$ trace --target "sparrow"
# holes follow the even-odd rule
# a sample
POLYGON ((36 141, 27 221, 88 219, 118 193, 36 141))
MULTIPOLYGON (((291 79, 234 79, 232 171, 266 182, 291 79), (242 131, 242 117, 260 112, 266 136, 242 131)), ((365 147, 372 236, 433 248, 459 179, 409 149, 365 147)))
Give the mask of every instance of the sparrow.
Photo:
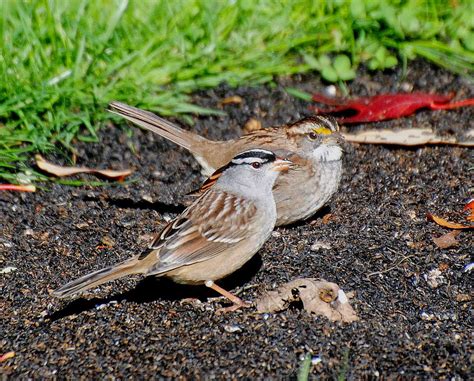
POLYGON ((272 190, 275 181, 281 172, 289 169, 291 161, 276 157, 273 152, 261 149, 254 149, 239 153, 226 165, 215 172, 203 185, 204 191, 193 203, 163 229, 144 252, 113 266, 96 271, 68 283, 54 291, 53 295, 60 298, 69 297, 107 282, 133 274, 144 274, 148 276, 165 276, 180 284, 200 285, 204 284, 226 297, 235 304, 225 310, 231 311, 247 305, 242 300, 214 283, 239 269, 256 253, 270 236, 276 221, 276 208, 272 190))
POLYGON ((277 210, 277 226, 290 224, 308 218, 325 205, 338 188, 342 173, 342 161, 343 151, 341 145, 343 139, 337 123, 334 118, 320 115, 306 118, 290 124, 253 131, 237 139, 225 141, 212 141, 192 132, 181 128, 175 124, 152 113, 118 102, 111 102, 109 111, 119 115, 139 126, 155 133, 175 143, 191 152, 203 169, 203 174, 208 175, 232 159, 236 154, 245 150, 257 148, 267 149, 279 154, 283 153, 294 163, 288 172, 278 178, 274 187, 274 194, 277 210))

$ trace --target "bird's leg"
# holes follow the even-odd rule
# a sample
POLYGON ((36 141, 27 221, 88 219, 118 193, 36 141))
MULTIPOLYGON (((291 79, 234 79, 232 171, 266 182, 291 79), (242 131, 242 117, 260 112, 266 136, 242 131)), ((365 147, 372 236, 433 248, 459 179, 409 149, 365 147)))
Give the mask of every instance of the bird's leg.
POLYGON ((205 282, 206 287, 208 287, 230 300, 233 304, 232 306, 220 309, 215 312, 219 314, 223 313, 235 311, 241 308, 247 308, 252 305, 246 302, 216 284, 211 280, 205 282))

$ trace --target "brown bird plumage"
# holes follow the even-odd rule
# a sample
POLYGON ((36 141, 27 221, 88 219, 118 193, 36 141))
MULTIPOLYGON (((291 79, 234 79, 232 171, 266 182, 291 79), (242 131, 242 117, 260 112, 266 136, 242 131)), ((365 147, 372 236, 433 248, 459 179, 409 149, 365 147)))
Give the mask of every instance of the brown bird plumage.
POLYGON ((304 219, 312 215, 326 203, 338 188, 342 172, 342 150, 340 146, 342 139, 336 122, 332 117, 318 116, 306 118, 292 124, 254 131, 234 140, 222 141, 212 141, 180 127, 152 113, 118 102, 111 102, 110 111, 185 148, 191 152, 202 167, 204 174, 208 175, 231 160, 238 152, 258 148, 267 149, 277 153, 283 152, 296 164, 289 171, 278 178, 275 184, 274 195, 277 208, 277 226, 288 224, 304 219))

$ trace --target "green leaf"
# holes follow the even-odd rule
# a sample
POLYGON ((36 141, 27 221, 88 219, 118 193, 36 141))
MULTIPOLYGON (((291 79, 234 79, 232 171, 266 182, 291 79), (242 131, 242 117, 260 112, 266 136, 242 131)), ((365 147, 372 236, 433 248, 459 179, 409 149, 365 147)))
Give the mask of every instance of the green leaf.
POLYGON ((319 60, 315 57, 309 54, 304 53, 303 56, 303 58, 306 64, 308 64, 310 68, 318 70, 320 70, 321 66, 321 64, 319 60))
POLYGON ((343 55, 338 55, 335 59, 334 63, 334 67, 338 77, 338 79, 345 81, 348 80, 355 78, 356 74, 354 70, 351 68, 351 64, 350 60, 347 56, 343 55))
POLYGON ((287 93, 297 98, 307 101, 311 101, 312 99, 312 95, 308 93, 298 89, 290 87, 286 87, 285 90, 287 93))
POLYGON ((304 358, 299 368, 297 376, 297 381, 307 381, 309 377, 309 375, 311 368, 311 354, 307 353, 304 358))
POLYGON ((390 56, 388 57, 387 57, 384 64, 385 68, 390 68, 396 66, 398 63, 398 59, 394 56, 390 56))
POLYGON ((335 69, 331 66, 327 66, 322 68, 321 74, 324 79, 330 82, 337 82, 338 78, 338 74, 335 69))

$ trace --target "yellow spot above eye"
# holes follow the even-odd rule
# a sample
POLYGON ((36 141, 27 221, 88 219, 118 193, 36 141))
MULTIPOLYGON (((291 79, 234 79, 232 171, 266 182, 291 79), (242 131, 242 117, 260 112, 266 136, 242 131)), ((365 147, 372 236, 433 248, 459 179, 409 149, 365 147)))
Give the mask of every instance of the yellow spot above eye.
POLYGON ((319 128, 315 128, 312 130, 318 134, 325 135, 333 134, 332 133, 332 132, 329 128, 323 127, 317 127, 319 128))

